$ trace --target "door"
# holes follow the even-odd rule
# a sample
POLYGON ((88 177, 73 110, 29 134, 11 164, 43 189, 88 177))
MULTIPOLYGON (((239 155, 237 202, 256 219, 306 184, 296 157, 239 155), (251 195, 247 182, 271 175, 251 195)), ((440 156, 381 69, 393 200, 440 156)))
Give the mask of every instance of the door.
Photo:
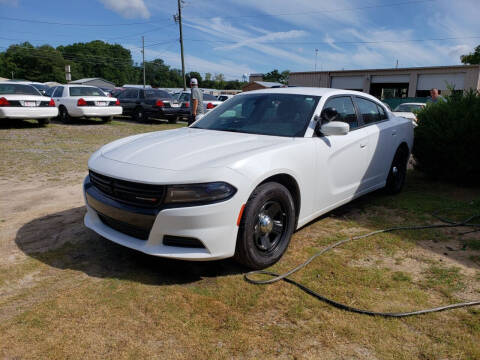
POLYGON ((317 209, 322 210, 333 208, 340 203, 350 200, 362 191, 362 181, 365 175, 368 149, 368 130, 362 127, 351 96, 335 96, 327 100, 323 109, 330 107, 336 109, 339 115, 337 121, 349 122, 350 128, 348 135, 328 136, 320 137, 317 142, 318 166, 319 175, 322 179, 318 182, 327 188, 318 190, 317 209))
POLYGON ((136 102, 139 101, 138 96, 138 90, 136 89, 128 89, 119 94, 118 98, 123 108, 123 112, 127 114, 131 114, 137 105, 136 102))
MULTIPOLYGON (((61 104, 63 103, 63 93, 64 87, 62 86, 58 86, 55 90, 52 95, 52 97, 57 105, 57 107, 61 104)), ((65 104, 64 104, 62 105, 67 105, 65 104)))
POLYGON ((386 180, 390 166, 399 142, 393 122, 389 118, 383 106, 371 100, 360 97, 355 97, 355 101, 363 123, 368 136, 368 140, 367 165, 362 187, 364 189, 372 189, 382 187, 386 180))

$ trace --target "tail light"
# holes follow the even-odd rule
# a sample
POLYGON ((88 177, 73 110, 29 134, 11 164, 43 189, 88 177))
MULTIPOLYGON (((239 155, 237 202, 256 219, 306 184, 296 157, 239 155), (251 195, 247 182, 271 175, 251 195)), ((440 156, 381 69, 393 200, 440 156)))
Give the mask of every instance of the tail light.
POLYGON ((56 105, 53 99, 51 99, 48 105, 50 107, 55 107, 56 105))
POLYGON ((216 106, 212 103, 208 103, 206 107, 208 109, 212 109, 216 106))
POLYGON ((8 100, 4 97, 1 97, 0 100, 0 107, 3 107, 10 106, 10 104, 8 100))
POLYGON ((119 99, 116 99, 115 106, 120 106, 121 105, 119 99))
POLYGON ((165 105, 163 101, 159 100, 157 100, 155 104, 155 106, 160 107, 164 107, 165 105))
POLYGON ((190 105, 188 101, 186 102, 185 103, 185 107, 188 108, 190 107, 190 105))
POLYGON ((87 106, 87 102, 82 98, 80 98, 77 102, 77 106, 87 106))

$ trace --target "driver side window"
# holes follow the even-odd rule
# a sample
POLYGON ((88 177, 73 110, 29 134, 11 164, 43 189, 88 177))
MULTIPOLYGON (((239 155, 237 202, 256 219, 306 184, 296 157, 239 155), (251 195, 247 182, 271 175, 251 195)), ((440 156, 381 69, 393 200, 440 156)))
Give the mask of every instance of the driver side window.
POLYGON ((351 98, 352 97, 346 96, 341 96, 339 97, 335 97, 331 99, 327 100, 324 106, 324 109, 329 108, 334 108, 338 112, 338 116, 337 120, 348 123, 350 126, 350 131, 359 127, 357 115, 351 98))

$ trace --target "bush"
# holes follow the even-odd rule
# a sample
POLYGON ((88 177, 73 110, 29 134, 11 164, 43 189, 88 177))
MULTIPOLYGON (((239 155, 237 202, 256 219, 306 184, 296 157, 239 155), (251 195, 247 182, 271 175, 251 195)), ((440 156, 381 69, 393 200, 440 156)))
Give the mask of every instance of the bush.
POLYGON ((415 139, 413 154, 416 161, 416 167, 433 178, 450 181, 460 184, 480 184, 480 94, 475 91, 469 91, 462 94, 454 94, 446 98, 447 102, 442 102, 429 104, 417 114, 418 125, 415 129, 415 139))

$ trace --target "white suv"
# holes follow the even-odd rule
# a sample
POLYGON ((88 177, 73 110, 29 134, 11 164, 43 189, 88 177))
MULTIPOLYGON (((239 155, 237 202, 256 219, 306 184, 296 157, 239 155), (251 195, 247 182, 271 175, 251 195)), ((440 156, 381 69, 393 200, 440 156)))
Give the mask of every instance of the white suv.
POLYGON ((108 97, 97 87, 81 85, 64 85, 56 87, 52 95, 59 110, 59 119, 63 122, 67 122, 72 118, 79 118, 83 117, 90 118, 95 117, 100 118, 105 122, 111 121, 115 115, 121 115, 123 110, 119 102, 116 98, 108 97))

